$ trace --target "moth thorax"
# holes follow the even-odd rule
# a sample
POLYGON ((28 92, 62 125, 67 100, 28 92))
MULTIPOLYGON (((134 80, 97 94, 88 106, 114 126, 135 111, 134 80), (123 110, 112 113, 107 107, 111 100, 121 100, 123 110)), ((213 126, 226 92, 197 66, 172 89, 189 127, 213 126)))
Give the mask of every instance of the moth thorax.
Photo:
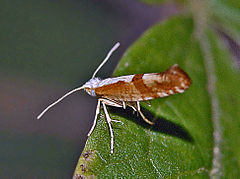
POLYGON ((91 79, 83 85, 84 88, 87 93, 92 96, 96 96, 95 91, 94 89, 100 86, 99 85, 99 84, 101 80, 100 78, 95 78, 91 79))

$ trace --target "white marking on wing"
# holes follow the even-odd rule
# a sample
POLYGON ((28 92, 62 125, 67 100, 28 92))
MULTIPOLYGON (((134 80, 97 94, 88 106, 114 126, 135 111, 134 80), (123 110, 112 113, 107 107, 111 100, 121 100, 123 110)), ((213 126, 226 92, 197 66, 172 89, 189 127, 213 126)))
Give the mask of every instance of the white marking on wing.
POLYGON ((144 80, 151 80, 156 78, 156 76, 159 76, 155 73, 147 73, 149 74, 144 74, 142 78, 144 80))
POLYGON ((168 96, 168 94, 164 92, 162 93, 164 96, 168 96))
POLYGON ((117 83, 119 81, 129 82, 129 84, 132 80, 134 76, 135 75, 129 75, 125 76, 121 76, 119 77, 109 78, 105 79, 99 82, 98 87, 100 87, 111 84, 117 83))
POLYGON ((182 81, 181 86, 182 87, 186 88, 185 82, 184 84, 182 81))
POLYGON ((168 94, 163 92, 158 92, 157 95, 161 97, 166 96, 168 96, 168 94))
POLYGON ((144 100, 149 100, 153 99, 153 97, 145 97, 144 100))
POLYGON ((161 74, 155 73, 151 73, 147 74, 144 74, 142 78, 145 84, 147 85, 149 84, 147 84, 148 82, 149 81, 156 81, 160 83, 163 82, 164 78, 159 75, 161 74))
POLYGON ((184 92, 184 90, 177 88, 179 87, 173 87, 175 88, 177 92, 182 93, 184 92))
POLYGON ((169 90, 170 95, 171 94, 174 94, 174 91, 173 90, 169 90))

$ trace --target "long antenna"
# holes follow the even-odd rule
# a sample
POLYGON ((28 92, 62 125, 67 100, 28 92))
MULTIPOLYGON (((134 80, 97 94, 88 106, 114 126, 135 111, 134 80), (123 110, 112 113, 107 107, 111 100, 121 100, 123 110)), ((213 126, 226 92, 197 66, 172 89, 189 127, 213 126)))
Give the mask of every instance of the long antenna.
MULTIPOLYGON (((53 103, 51 104, 42 111, 37 117, 37 119, 39 119, 51 108, 61 101, 68 96, 75 92, 83 89, 85 87, 81 86, 83 87, 79 87, 72 90, 64 95, 53 103)), ((108 53, 104 60, 103 61, 98 67, 95 71, 92 77, 92 79, 94 78, 96 74, 99 70, 107 61, 115 50, 120 46, 120 44, 118 41, 108 53)))
POLYGON ((107 61, 115 50, 121 45, 119 44, 121 43, 117 42, 108 53, 104 60, 102 62, 98 67, 93 74, 92 78, 90 79, 93 79, 94 78, 96 74, 107 61))
POLYGON ((72 90, 67 93, 53 103, 51 104, 46 108, 38 115, 37 119, 39 119, 51 108, 58 103, 71 94, 75 92, 83 89, 85 87, 81 86, 83 87, 79 87, 72 90))

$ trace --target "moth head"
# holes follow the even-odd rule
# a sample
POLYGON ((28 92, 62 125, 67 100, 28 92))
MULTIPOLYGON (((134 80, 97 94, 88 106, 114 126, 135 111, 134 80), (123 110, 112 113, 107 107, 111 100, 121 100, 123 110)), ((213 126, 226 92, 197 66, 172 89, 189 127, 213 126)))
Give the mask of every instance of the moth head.
POLYGON ((95 78, 91 79, 83 85, 84 89, 88 94, 92 96, 96 96, 95 91, 95 87, 96 89, 99 85, 99 82, 102 80, 99 78, 95 78))

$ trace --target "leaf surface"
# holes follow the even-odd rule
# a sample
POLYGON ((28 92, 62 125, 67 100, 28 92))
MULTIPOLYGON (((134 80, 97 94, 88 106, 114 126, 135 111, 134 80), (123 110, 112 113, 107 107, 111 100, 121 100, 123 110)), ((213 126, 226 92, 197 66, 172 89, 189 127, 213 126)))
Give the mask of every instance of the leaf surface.
POLYGON ((227 1, 225 0, 214 0, 212 1, 207 1, 208 7, 209 5, 209 10, 210 12, 213 16, 215 24, 220 28, 230 35, 232 39, 236 40, 239 44, 240 42, 240 20, 239 22, 240 16, 240 1, 232 0, 227 1))
POLYGON ((89 138, 75 170, 74 177, 91 176, 115 178, 116 177, 133 177, 137 178, 144 177, 152 178, 163 177, 190 177, 207 178, 213 174, 213 164, 216 158, 221 159, 218 168, 214 168, 226 173, 226 177, 233 176, 239 176, 239 150, 240 144, 236 140, 240 131, 239 122, 240 114, 238 108, 240 101, 238 90, 240 86, 239 73, 230 64, 230 60, 231 56, 217 37, 212 31, 207 37, 207 42, 210 48, 208 52, 204 51, 199 41, 194 35, 194 26, 192 18, 180 17, 167 20, 154 26, 132 45, 123 56, 114 74, 116 76, 142 73, 161 72, 165 70, 174 64, 177 64, 188 73, 192 80, 192 86, 185 93, 154 100, 151 101, 151 107, 144 103, 141 104, 148 119, 155 121, 155 125, 151 126, 144 123, 140 117, 133 115, 131 109, 121 110, 114 108, 110 108, 110 114, 112 119, 122 121, 124 124, 112 122, 115 139, 114 154, 110 154, 110 136, 108 126, 106 123, 103 110, 99 116, 95 130, 89 138), (219 108, 216 112, 219 116, 215 122, 213 120, 213 112, 212 101, 213 97, 208 90, 210 80, 209 75, 214 75, 217 80, 214 87, 219 108), (215 157, 213 150, 215 146, 215 138, 214 133, 216 129, 215 124, 221 125, 219 145, 220 154, 215 157), (208 68, 206 61, 208 55, 214 64, 214 69, 208 68))

